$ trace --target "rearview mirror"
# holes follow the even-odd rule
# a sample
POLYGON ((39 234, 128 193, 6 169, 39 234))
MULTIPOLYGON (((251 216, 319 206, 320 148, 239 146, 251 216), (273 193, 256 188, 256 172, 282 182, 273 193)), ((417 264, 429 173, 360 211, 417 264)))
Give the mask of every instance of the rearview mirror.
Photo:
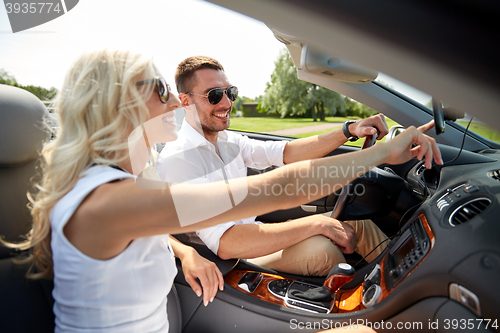
POLYGON ((437 98, 432 98, 432 106, 434 119, 436 135, 439 135, 445 132, 445 121, 443 109, 441 101, 436 99, 437 98))
POLYGON ((458 119, 465 118, 465 113, 461 111, 448 107, 444 108, 442 101, 433 98, 432 101, 433 115, 434 117, 436 134, 439 135, 445 131, 445 120, 453 121, 454 123, 458 119))

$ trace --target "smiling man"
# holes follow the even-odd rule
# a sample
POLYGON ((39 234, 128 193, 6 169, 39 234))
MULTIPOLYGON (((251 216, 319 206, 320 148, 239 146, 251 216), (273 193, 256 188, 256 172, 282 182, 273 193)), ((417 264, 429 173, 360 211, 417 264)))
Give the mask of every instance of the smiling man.
MULTIPOLYGON (((383 114, 354 122, 347 122, 342 130, 336 130, 326 134, 287 142, 281 141, 259 141, 226 130, 229 126, 231 109, 238 93, 237 88, 231 84, 219 62, 209 57, 197 56, 186 59, 177 66, 175 78, 181 104, 187 113, 176 141, 167 143, 158 160, 157 169, 162 179, 170 183, 199 183, 225 180, 247 176, 247 167, 263 170, 273 165, 278 166, 298 161, 322 157, 343 144, 350 138, 363 137, 378 132, 381 139, 388 131, 383 114)), ((324 276, 337 264, 345 261, 343 253, 357 252, 364 257, 386 237, 370 220, 342 222, 324 215, 319 214, 280 223, 268 224, 257 223, 254 217, 231 222, 198 231, 197 235, 213 252, 223 259, 242 258, 271 269, 295 274, 324 276)), ((384 243, 365 259, 371 261, 386 248, 384 243)), ((238 204, 238 199, 228 190, 228 208, 238 204)))

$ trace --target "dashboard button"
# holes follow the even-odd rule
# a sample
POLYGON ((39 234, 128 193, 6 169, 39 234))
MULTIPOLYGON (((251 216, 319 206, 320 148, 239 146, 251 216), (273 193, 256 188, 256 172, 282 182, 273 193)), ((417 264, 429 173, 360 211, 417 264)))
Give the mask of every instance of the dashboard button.
POLYGON ((479 191, 479 187, 478 186, 469 184, 465 186, 463 191, 467 193, 471 193, 474 192, 479 191))
POLYGON ((400 274, 399 270, 395 269, 391 269, 389 273, 391 277, 395 278, 394 279, 398 278, 400 274))
POLYGON ((286 280, 281 279, 277 281, 276 284, 279 287, 283 287, 287 285, 286 280))
MULTIPOLYGON (((368 280, 364 282, 363 285, 363 290, 366 290, 374 284, 372 280, 368 280)), ((390 275, 392 271, 393 270, 391 270, 390 275)))
POLYGON ((381 287, 375 284, 369 288, 369 289, 364 292, 362 300, 363 305, 367 308, 372 306, 377 303, 380 298, 381 294, 381 287))

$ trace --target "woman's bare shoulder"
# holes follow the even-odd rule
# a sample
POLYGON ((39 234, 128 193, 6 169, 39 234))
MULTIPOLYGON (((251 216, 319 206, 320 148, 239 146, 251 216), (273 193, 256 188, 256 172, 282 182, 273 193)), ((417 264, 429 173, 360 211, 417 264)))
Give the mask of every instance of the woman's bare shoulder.
POLYGON ((134 179, 125 179, 123 180, 116 180, 99 186, 89 193, 80 204, 66 224, 63 230, 65 237, 80 251, 91 258, 103 260, 109 259, 121 253, 133 239, 121 233, 118 228, 118 224, 112 222, 114 212, 119 212, 120 208, 119 198, 115 195, 124 189, 128 183, 133 183, 134 179))

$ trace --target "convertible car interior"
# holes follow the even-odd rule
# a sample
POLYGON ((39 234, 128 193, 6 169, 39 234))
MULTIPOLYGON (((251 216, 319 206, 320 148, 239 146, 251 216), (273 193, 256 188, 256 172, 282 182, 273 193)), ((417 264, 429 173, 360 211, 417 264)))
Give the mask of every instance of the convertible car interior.
MULTIPOLYGON (((347 264, 339 264, 325 277, 310 277, 287 274, 254 265, 244 260, 222 260, 198 242, 181 238, 218 265, 225 278, 224 291, 219 291, 214 301, 205 307, 184 279, 179 261, 174 287, 169 295, 168 307, 171 332, 286 332, 296 330, 311 332, 353 324, 369 325, 379 332, 398 330, 425 332, 472 331, 500 332, 500 290, 495 287, 500 277, 500 161, 500 144, 484 138, 453 121, 450 108, 442 107, 444 101, 467 117, 478 116, 487 124, 500 129, 498 82, 490 78, 497 68, 487 53, 479 60, 468 49, 459 55, 452 40, 447 46, 438 43, 443 34, 439 32, 433 35, 426 28, 422 33, 409 28, 417 19, 409 14, 411 9, 424 17, 425 10, 465 35, 469 28, 481 35, 481 39, 493 36, 492 32, 475 24, 474 18, 466 19, 470 26, 463 26, 464 7, 457 6, 451 14, 443 14, 444 1, 435 6, 411 1, 404 6, 395 1, 382 1, 401 10, 398 20, 377 11, 385 20, 369 20, 365 9, 357 17, 353 3, 375 10, 365 2, 321 1, 273 1, 212 0, 217 4, 263 21, 279 41, 287 47, 299 78, 334 90, 371 107, 403 125, 393 130, 386 140, 391 139, 407 126, 424 124, 434 118, 441 134, 431 133, 439 144, 445 165, 425 169, 424 162, 414 159, 400 165, 380 165, 345 187, 343 191, 293 209, 276 211, 257 218, 264 223, 279 222, 312 214, 330 212, 341 220, 370 218, 388 235, 387 248, 370 264, 357 255, 346 256, 347 264), (425 106, 375 80, 380 70, 433 95, 433 108, 425 106), (392 24, 400 23, 407 39, 390 30, 392 24), (423 35, 434 48, 434 53, 422 48, 423 35), (364 192, 360 196, 352 189, 362 185, 364 192), (466 58, 471 66, 461 70, 466 58)), ((30 229, 30 221, 25 194, 35 173, 37 152, 46 135, 38 125, 46 112, 45 106, 29 93, 14 87, 0 85, 0 234, 13 242, 30 229)), ((19 252, 0 246, 0 332, 54 332, 54 317, 52 310, 51 281, 29 281, 24 276, 27 266, 14 263, 12 259, 19 252)), ((293 140, 287 137, 241 132, 256 140, 293 140)), ((360 148, 343 146, 329 154, 345 154, 360 148)), ((477 5, 474 10, 498 9, 477 5)), ((437 21, 431 21, 431 27, 440 27, 437 21)), ((249 174, 262 171, 249 170, 249 174)))

